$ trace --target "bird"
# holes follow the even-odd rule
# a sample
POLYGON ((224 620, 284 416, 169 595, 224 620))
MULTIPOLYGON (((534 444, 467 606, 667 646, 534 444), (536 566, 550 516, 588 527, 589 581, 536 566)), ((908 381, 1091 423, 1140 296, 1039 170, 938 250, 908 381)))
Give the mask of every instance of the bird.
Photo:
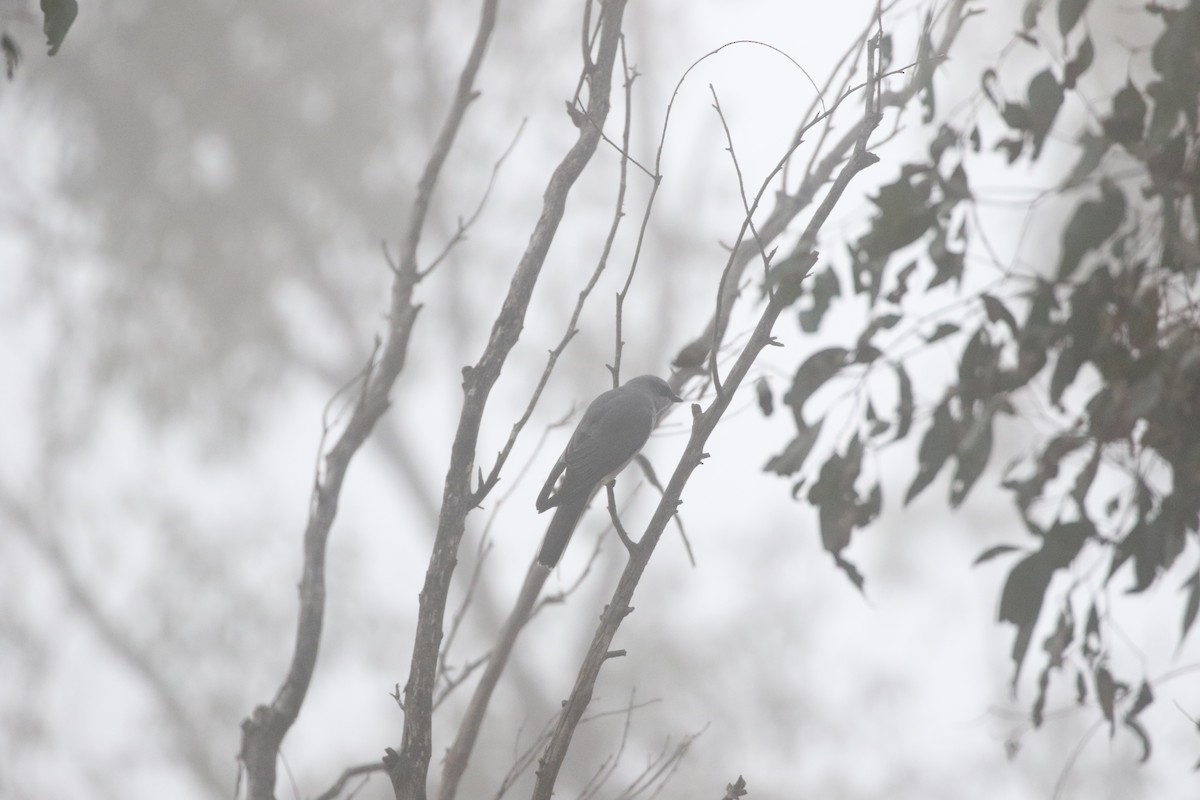
POLYGON ((666 381, 654 375, 642 375, 631 379, 621 386, 602 393, 589 404, 563 452, 551 471, 535 503, 538 513, 556 507, 537 559, 540 564, 552 568, 556 565, 587 506, 600 487, 611 482, 644 446, 659 417, 673 404, 682 401, 666 381))

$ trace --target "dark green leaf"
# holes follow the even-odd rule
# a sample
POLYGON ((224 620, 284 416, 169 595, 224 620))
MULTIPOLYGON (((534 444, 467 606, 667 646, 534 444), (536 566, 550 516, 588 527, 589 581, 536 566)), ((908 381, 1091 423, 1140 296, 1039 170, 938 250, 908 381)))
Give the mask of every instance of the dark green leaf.
POLYGON ((1065 228, 1062 240, 1062 253, 1057 276, 1060 280, 1068 278, 1075 272, 1086 253, 1099 247, 1116 232, 1125 216, 1126 202, 1123 193, 1112 182, 1104 181, 1101 186, 1101 199, 1081 202, 1065 228))
POLYGON ((814 353, 798 368, 791 389, 783 398, 784 403, 791 407, 797 423, 797 427, 801 429, 808 427, 804 420, 802 413, 803 406, 807 399, 838 372, 845 364, 848 351, 841 347, 831 347, 814 353))
POLYGON ((897 425, 896 440, 906 437, 911 427, 914 411, 914 401, 912 385, 908 374, 902 363, 896 363, 894 367, 898 381, 898 392, 897 425))
POLYGON ((41 0, 40 6, 44 16, 44 22, 43 29, 48 41, 49 48, 48 53, 52 56, 57 53, 78 13, 78 5, 76 0, 41 0))
POLYGON ((1051 128, 1063 101, 1063 90, 1050 70, 1044 70, 1033 77, 1028 87, 1028 129, 1031 136, 1033 150, 1031 156, 1034 161, 1038 158, 1045 140, 1051 128))
POLYGON ((991 547, 984 551, 972 562, 972 566, 977 566, 986 562, 1000 555, 1021 550, 1018 546, 1007 544, 1002 544, 991 547))
POLYGON ((1075 27, 1088 3, 1088 0, 1059 0, 1057 18, 1060 34, 1065 38, 1070 31, 1075 27))

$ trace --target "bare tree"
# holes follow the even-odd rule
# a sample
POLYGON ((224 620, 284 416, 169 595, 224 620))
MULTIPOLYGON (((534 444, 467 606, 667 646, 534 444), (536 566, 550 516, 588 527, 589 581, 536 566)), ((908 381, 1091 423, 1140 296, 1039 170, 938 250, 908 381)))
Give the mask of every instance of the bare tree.
MULTIPOLYGON (((624 59, 624 0, 584 3, 579 91, 568 107, 578 137, 547 181, 543 207, 479 360, 463 370, 463 402, 444 486, 431 557, 420 597, 408 683, 395 699, 405 711, 402 741, 382 760, 397 798, 425 798, 431 757, 435 700, 449 592, 468 515, 492 493, 562 351, 575 333, 578 314, 606 260, 622 218, 629 171, 651 182, 652 189, 643 212, 639 240, 650 221, 671 110, 668 106, 655 165, 642 165, 629 157, 630 92, 635 76, 624 59), (477 465, 479 436, 488 399, 520 335, 546 255, 565 212, 569 192, 603 141, 621 151, 620 194, 603 255, 585 286, 560 347, 553 351, 523 413, 491 465, 477 465), (619 55, 625 92, 624 136, 605 134, 619 55)), ((744 217, 726 265, 714 278, 715 302, 711 316, 676 358, 672 385, 694 395, 690 436, 651 519, 636 541, 624 535, 629 557, 579 670, 571 696, 546 736, 533 792, 536 798, 550 798, 574 734, 590 704, 597 678, 606 660, 624 654, 610 648, 654 549, 676 512, 689 477, 707 456, 704 447, 763 350, 776 343, 771 333, 780 314, 795 305, 816 255, 821 229, 855 176, 878 160, 871 139, 887 112, 904 108, 924 85, 957 35, 965 16, 965 0, 957 0, 944 12, 934 47, 897 70, 882 59, 884 11, 878 12, 842 61, 861 63, 861 79, 831 75, 774 169, 753 193, 743 183, 732 139, 728 147, 742 192, 744 217), (750 334, 725 370, 718 357, 748 266, 760 259, 764 299, 750 334), (790 179, 809 136, 817 136, 798 183, 790 179), (799 219, 805 220, 794 243, 784 244, 786 234, 799 219), (770 186, 777 185, 773 206, 759 222, 770 186), (835 137, 833 120, 853 116, 835 137)), ((498 14, 497 0, 484 0, 474 41, 449 110, 421 178, 396 257, 387 326, 365 368, 351 386, 354 410, 339 430, 328 430, 332 443, 322 454, 314 485, 306 534, 300 615, 291 666, 273 701, 257 707, 243 725, 242 757, 250 799, 274 798, 280 742, 300 714, 320 649, 325 598, 325 552, 347 468, 388 406, 388 396, 403 368, 419 308, 414 292, 440 261, 421 267, 416 250, 426 228, 431 197, 467 114, 498 14)), ((488 659, 443 769, 439 798, 454 799, 494 689, 541 592, 549 570, 534 564, 488 659)), ((618 383, 623 340, 621 310, 639 259, 636 251, 617 305, 613 382, 618 383)), ((371 770, 365 765, 349 768, 326 796, 335 796, 350 778, 371 770)), ((615 527, 622 530, 610 489, 610 507, 615 527)), ((729 132, 714 90, 714 107, 729 132)))

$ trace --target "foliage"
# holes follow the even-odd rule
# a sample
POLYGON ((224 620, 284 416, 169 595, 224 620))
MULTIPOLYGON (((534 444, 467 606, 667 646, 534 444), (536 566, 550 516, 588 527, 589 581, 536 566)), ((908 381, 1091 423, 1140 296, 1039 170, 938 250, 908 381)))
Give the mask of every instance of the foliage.
MULTIPOLYGON (((782 475, 819 476, 807 496, 818 509, 823 545, 860 587, 862 578, 842 555, 854 532, 874 519, 882 505, 878 481, 864 498, 856 487, 864 455, 919 434, 916 470, 903 499, 906 504, 927 490, 941 473, 950 472, 949 505, 959 507, 990 463, 999 428, 1018 423, 1018 403, 1048 402, 1055 418, 1030 459, 1009 469, 1003 482, 1034 541, 1033 547, 1002 545, 986 550, 976 563, 1014 552, 1025 553, 1010 569, 999 601, 999 619, 1016 627, 1012 656, 1015 688, 1044 608, 1055 614, 1031 718, 1041 724, 1051 673, 1073 669, 1079 703, 1092 692, 1106 721, 1129 728, 1150 754, 1150 739, 1136 718, 1154 699, 1148 681, 1123 679, 1112 672, 1106 586, 1130 580, 1129 593, 1142 593, 1181 568, 1179 558, 1200 527, 1200 320, 1190 293, 1200 264, 1200 177, 1196 87, 1200 85, 1200 1, 1174 10, 1152 3, 1144 11, 1161 25, 1143 66, 1150 77, 1106 88, 1106 102, 1080 93, 1093 62, 1122 46, 1117 41, 1092 41, 1085 0, 1058 0, 1052 12, 1038 0, 1028 0, 1014 45, 1040 60, 1020 99, 1007 99, 999 84, 1018 68, 1001 65, 984 71, 976 103, 966 118, 940 122, 923 157, 904 166, 872 199, 875 209, 865 231, 849 245, 850 292, 870 308, 870 319, 853 346, 822 349, 799 365, 783 400, 793 411, 797 435, 766 468, 782 475), (1062 110, 1080 106, 1100 108, 1078 137, 1078 158, 1053 194, 1072 205, 1061 228, 1058 259, 1044 258, 1029 275, 1004 267, 999 279, 986 283, 983 240, 971 178, 1001 155, 1010 170, 1038 163, 1051 140, 1071 135, 1062 110), (910 359, 936 342, 957 347, 956 368, 929 411, 915 408, 910 359), (805 406, 824 385, 841 381, 859 398, 853 421, 828 448, 816 447, 824 418, 805 406), (919 316, 937 294, 958 296, 950 314, 919 316), (879 416, 873 398, 891 390, 898 399, 894 413, 879 416), (1064 572, 1074 581, 1065 593, 1052 587, 1064 572), (1089 610, 1081 621, 1072 610, 1081 595, 1089 610), (922 337, 918 351, 898 345, 922 337), (1089 574, 1089 564, 1102 564, 1103 575, 1089 574)), ((840 288, 833 266, 812 278, 800 327, 816 331, 840 288)), ((1200 609, 1200 571, 1183 580, 1179 636, 1186 637, 1200 609)))

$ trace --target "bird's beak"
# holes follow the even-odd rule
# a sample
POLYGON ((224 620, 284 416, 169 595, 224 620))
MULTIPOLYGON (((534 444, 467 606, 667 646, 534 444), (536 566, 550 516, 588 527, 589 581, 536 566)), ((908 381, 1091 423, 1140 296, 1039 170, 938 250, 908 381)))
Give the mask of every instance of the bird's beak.
POLYGON ((671 394, 670 398, 672 402, 677 403, 682 402, 682 398, 676 394, 671 394))

